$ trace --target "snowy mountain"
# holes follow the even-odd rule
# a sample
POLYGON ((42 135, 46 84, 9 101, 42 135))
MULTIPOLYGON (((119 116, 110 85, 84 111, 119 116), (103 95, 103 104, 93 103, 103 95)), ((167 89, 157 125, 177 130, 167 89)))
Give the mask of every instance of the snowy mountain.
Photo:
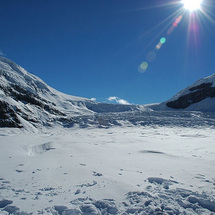
POLYGON ((177 109, 182 109, 200 111, 215 111, 215 74, 214 74, 210 76, 202 79, 196 82, 192 85, 185 89, 180 92, 171 99, 166 102, 166 106, 177 109))
MULTIPOLYGON (((24 69, 10 60, 0 57, 0 127, 15 127, 19 128, 23 127, 32 130, 45 126, 47 127, 57 125, 65 127, 72 127, 76 125, 83 127, 87 127, 93 125, 100 127, 105 127, 115 125, 122 125, 125 123, 135 125, 147 125, 153 123, 161 125, 166 125, 173 122, 169 119, 175 114, 170 111, 172 110, 199 111, 215 112, 215 74, 206 78, 200 80, 189 87, 183 90, 171 99, 160 104, 152 105, 126 105, 99 103, 89 99, 67 95, 52 88, 45 83, 39 78, 29 73, 24 69), (169 111, 169 113, 162 113, 162 111, 169 111)), ((189 113, 178 113, 179 123, 181 118, 189 113)), ((188 124, 193 124, 193 122, 187 121, 188 124)), ((189 116, 185 118, 191 120, 189 116)), ((205 120, 201 120, 202 124, 205 120)), ((183 125, 186 124, 183 120, 183 125)), ((207 118, 210 116, 203 116, 207 118)))
POLYGON ((75 123, 74 118, 75 117, 87 115, 94 115, 95 113, 114 112, 120 112, 133 110, 137 109, 137 106, 131 105, 121 105, 98 103, 85 98, 83 98, 67 95, 52 88, 45 83, 39 78, 29 73, 24 69, 10 60, 0 57, 0 127, 22 127, 26 125, 35 127, 46 125, 46 126, 51 125, 54 123, 69 127, 75 123))
POLYGON ((172 109, 178 110, 193 111, 214 112, 215 110, 215 74, 212 75, 207 77, 199 80, 190 86, 182 90, 169 100, 160 104, 149 106, 152 108, 156 110, 174 110, 172 109))

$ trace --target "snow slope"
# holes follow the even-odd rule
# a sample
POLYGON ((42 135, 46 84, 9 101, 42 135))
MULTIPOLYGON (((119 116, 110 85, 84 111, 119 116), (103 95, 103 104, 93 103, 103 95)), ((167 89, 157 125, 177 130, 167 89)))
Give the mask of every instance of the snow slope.
POLYGON ((137 106, 129 105, 119 105, 98 103, 85 98, 83 98, 67 95, 56 90, 50 87, 39 78, 29 73, 24 69, 10 60, 0 57, 0 127, 22 127, 34 129, 35 127, 44 126, 50 126, 54 124, 58 124, 69 127, 73 126, 74 122, 73 117, 75 116, 92 115, 98 112, 115 112, 130 111, 138 108, 137 106))

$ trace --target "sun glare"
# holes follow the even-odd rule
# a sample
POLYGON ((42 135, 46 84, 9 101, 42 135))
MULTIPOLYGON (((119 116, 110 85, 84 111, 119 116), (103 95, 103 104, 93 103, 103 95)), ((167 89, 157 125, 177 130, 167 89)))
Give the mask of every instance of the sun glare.
MULTIPOLYGON (((151 33, 151 32, 164 26, 163 28, 154 39, 155 40, 156 38, 157 42, 151 51, 150 49, 145 57, 144 61, 138 65, 138 72, 142 73, 146 72, 150 68, 150 64, 156 59, 157 53, 161 50, 163 46, 167 45, 169 36, 175 31, 182 22, 187 23, 187 45, 194 45, 198 47, 200 38, 199 34, 203 26, 204 18, 208 18, 211 22, 215 24, 215 16, 212 12, 215 6, 215 0, 211 0, 211 2, 204 0, 176 0, 174 1, 169 1, 164 3, 156 4, 155 2, 155 6, 149 8, 171 7, 174 9, 172 13, 163 20, 162 20, 155 26, 151 30, 146 33, 151 33)), ((146 9, 148 8, 143 8, 146 9)))
POLYGON ((190 11, 191 12, 197 10, 201 8, 202 0, 182 0, 183 5, 184 3, 184 8, 190 11))

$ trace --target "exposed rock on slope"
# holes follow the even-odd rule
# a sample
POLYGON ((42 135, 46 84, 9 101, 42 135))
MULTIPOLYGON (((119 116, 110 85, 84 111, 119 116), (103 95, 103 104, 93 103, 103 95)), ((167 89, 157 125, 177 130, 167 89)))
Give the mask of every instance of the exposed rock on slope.
POLYGON ((166 106, 174 109, 181 109, 199 111, 210 111, 214 112, 215 110, 215 74, 214 74, 210 76, 202 79, 196 82, 192 85, 185 89, 181 91, 171 99, 166 102, 165 101, 166 106))
POLYGON ((119 105, 98 103, 85 98, 83 98, 67 95, 56 90, 50 87, 39 78, 29 73, 23 68, 6 58, 0 57, 0 127, 23 127, 23 125, 33 126, 34 127, 51 125, 55 123, 65 126, 71 126, 75 123, 73 117, 88 115, 92 115, 98 112, 120 112, 133 110, 139 107, 132 105, 119 105))

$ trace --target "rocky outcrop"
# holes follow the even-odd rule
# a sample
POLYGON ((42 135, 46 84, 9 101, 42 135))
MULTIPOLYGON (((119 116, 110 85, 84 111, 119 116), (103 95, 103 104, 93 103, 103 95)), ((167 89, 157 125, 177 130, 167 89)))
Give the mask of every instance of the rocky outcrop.
POLYGON ((22 127, 21 123, 16 114, 16 113, 13 108, 12 108, 5 102, 0 100, 0 127, 11 127, 20 128, 22 127))
POLYGON ((23 68, 6 58, 0 57, 0 127, 25 127, 26 124, 36 127, 47 126, 51 126, 55 124, 64 126, 65 127, 70 127, 75 124, 73 123, 82 124, 84 120, 84 115, 92 116, 98 113, 121 112, 137 110, 140 108, 135 105, 124 105, 100 103, 84 98, 64 94, 54 89, 49 86, 39 78, 34 75, 29 73, 23 68))
POLYGON ((211 86, 214 84, 212 83, 202 83, 202 84, 190 88, 189 91, 190 93, 181 96, 177 98, 178 99, 166 103, 167 106, 176 109, 183 109, 187 108, 191 105, 199 102, 207 98, 214 98, 215 96, 215 87, 211 86))

